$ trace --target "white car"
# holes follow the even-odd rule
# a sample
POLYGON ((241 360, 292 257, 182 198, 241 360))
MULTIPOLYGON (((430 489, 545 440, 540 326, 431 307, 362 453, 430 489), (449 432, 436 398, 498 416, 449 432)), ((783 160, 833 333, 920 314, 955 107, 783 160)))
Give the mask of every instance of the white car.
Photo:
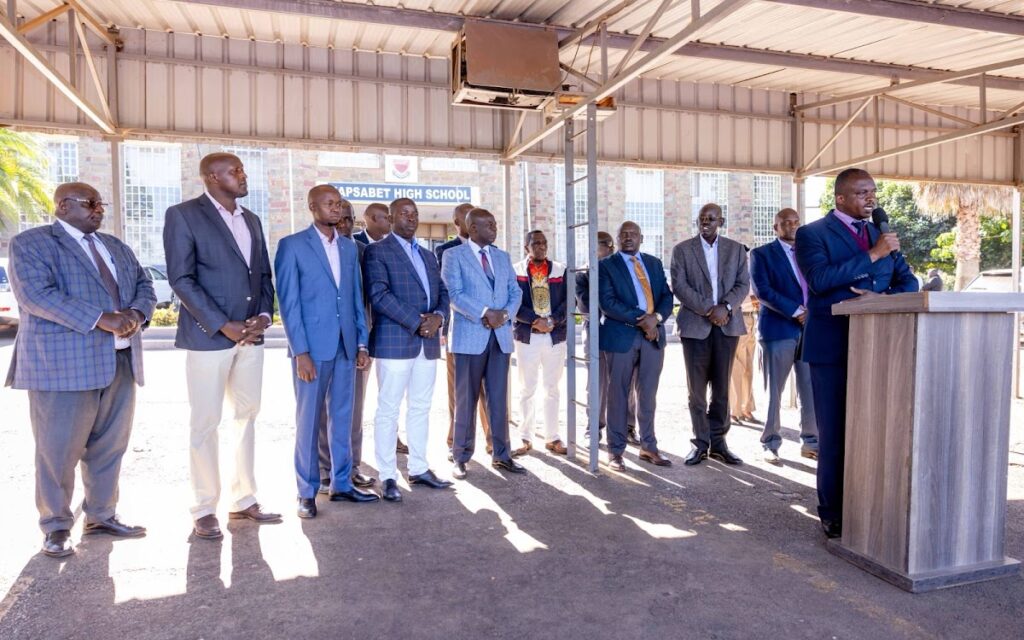
POLYGON ((143 267, 152 281, 157 300, 157 308, 166 308, 175 306, 176 298, 169 283, 168 278, 162 265, 144 265, 143 267))
POLYGON ((0 258, 0 326, 9 325, 15 325, 19 324, 20 317, 18 304, 15 298, 10 282, 7 258, 0 258))

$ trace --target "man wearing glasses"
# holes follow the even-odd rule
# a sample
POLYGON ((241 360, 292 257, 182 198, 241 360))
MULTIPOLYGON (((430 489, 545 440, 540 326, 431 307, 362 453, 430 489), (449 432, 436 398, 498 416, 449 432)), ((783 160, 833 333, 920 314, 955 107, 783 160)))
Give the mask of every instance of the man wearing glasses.
POLYGON ((134 413, 135 386, 144 384, 140 330, 146 327, 157 302, 152 283, 129 247, 113 236, 98 233, 107 205, 92 186, 82 183, 60 184, 54 195, 56 222, 52 225, 30 229, 12 238, 10 248, 11 285, 22 312, 20 329, 6 385, 28 390, 31 422, 36 449, 36 501, 40 516, 39 524, 45 536, 42 552, 49 557, 63 557, 73 554, 69 533, 75 519, 70 507, 75 481, 75 467, 80 463, 84 489, 85 535, 102 533, 120 537, 145 536, 145 528, 123 524, 116 514, 120 465, 129 440, 134 413))

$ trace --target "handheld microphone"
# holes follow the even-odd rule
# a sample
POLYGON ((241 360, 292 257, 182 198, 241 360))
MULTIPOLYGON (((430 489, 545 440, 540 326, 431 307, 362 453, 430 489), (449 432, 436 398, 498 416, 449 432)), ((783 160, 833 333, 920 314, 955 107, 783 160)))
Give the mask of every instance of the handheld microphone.
MULTIPOLYGON (((890 233, 889 218, 884 209, 880 207, 876 207, 872 212, 871 216, 873 224, 877 227, 882 234, 890 233)), ((889 255, 894 259, 898 256, 898 251, 894 251, 889 255)))

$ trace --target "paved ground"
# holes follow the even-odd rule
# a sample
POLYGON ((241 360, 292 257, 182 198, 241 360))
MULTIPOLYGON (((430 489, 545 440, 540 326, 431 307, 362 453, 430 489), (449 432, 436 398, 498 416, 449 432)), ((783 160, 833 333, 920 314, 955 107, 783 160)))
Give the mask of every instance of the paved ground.
MULTIPOLYGON (((148 385, 140 392, 136 425, 122 475, 120 512, 125 521, 149 526, 148 538, 115 542, 104 536, 82 539, 76 526, 77 555, 63 562, 41 557, 33 502, 32 449, 25 393, 0 389, 0 490, 5 506, 5 536, 0 558, 0 638, 276 638, 299 634, 319 638, 761 638, 1024 638, 1024 581, 1020 577, 916 596, 900 591, 827 553, 814 516, 813 463, 800 458, 790 429, 781 469, 756 460, 757 430, 735 427, 729 440, 749 464, 737 469, 713 463, 689 469, 680 464, 688 433, 680 348, 671 346, 659 398, 658 429, 663 449, 678 463, 667 470, 642 465, 630 450, 628 474, 589 474, 584 466, 541 453, 527 458, 528 476, 510 478, 491 472, 482 456, 470 469, 470 478, 451 491, 407 490, 404 504, 353 505, 322 502, 320 518, 301 522, 294 516, 294 482, 290 472, 293 403, 284 350, 267 350, 264 407, 258 425, 258 471, 261 501, 287 515, 278 526, 230 525, 223 543, 189 542, 186 405, 181 353, 155 350, 146 355, 148 385)), ((1012 436, 1007 553, 1024 558, 1024 428, 1018 403, 1012 436)), ((446 420, 441 370, 432 423, 437 426, 431 454, 435 469, 447 475, 440 425, 446 420)), ((0 372, 5 372, 11 351, 9 339, 0 339, 0 372)), ((785 424, 794 425, 794 412, 786 412, 785 424)))

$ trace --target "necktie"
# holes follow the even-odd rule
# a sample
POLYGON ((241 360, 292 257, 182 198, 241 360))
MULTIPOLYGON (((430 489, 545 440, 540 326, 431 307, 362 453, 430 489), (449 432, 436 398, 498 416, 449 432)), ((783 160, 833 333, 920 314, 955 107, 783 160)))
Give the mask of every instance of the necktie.
POLYGON ((98 270, 103 283, 114 304, 115 309, 119 309, 121 304, 120 301, 119 290, 117 282, 110 270, 95 246, 94 240, 91 235, 85 235, 84 238, 89 246, 90 252, 98 270))
POLYGON ((632 259, 634 270, 642 288, 645 299, 646 307, 645 311, 650 314, 655 307, 651 286, 644 269, 638 257, 634 255, 632 259))
POLYGON ((486 276, 488 279, 492 288, 495 286, 495 277, 490 265, 487 253, 483 248, 480 252, 482 266, 486 276))
POLYGON ((867 238, 865 231, 866 226, 867 222, 863 220, 853 221, 853 225, 856 227, 858 236, 866 240, 867 238))

